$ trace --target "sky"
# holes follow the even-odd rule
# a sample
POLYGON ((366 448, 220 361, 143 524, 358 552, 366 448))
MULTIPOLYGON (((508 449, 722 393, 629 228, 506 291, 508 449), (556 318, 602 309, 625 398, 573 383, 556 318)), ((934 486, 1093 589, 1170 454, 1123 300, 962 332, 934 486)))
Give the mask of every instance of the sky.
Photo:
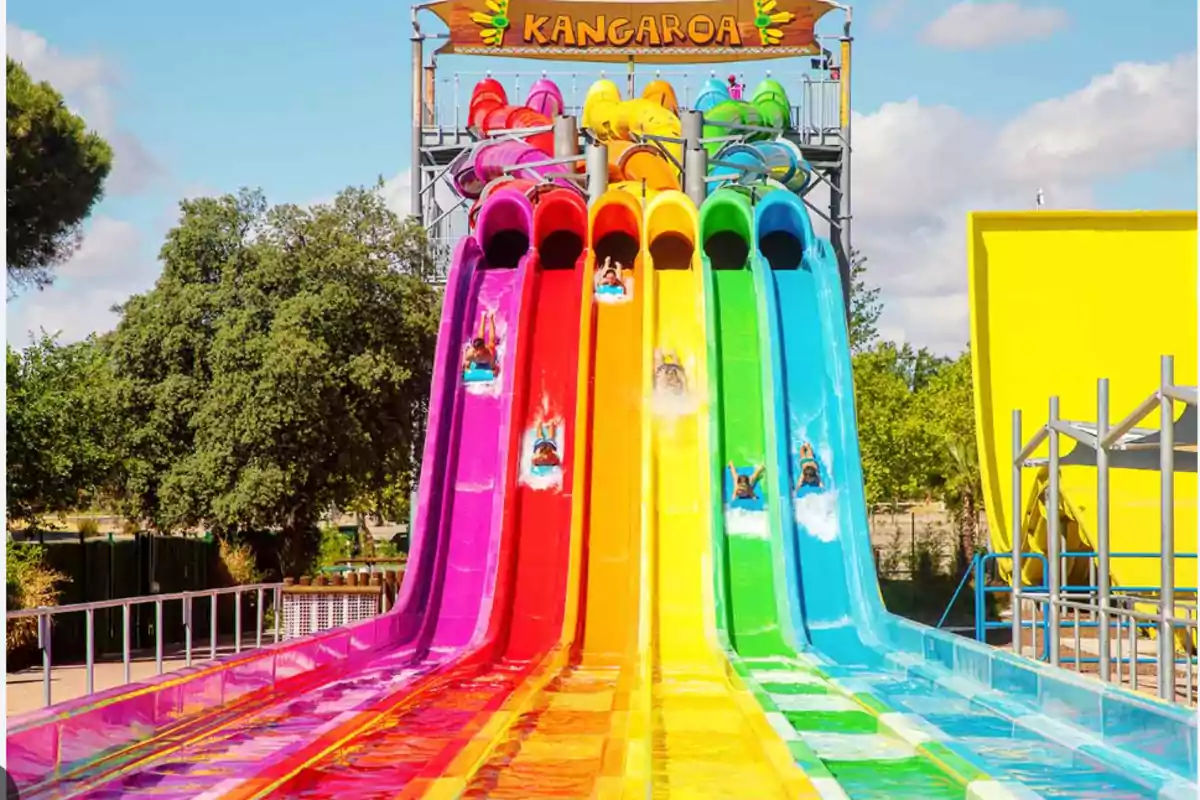
MULTIPOLYGON (((970 210, 1033 208, 1040 188, 1047 208, 1195 209, 1197 185, 1197 5, 1195 0, 1157 0, 1152 5, 1113 0, 1020 0, 1000 2, 937 0, 863 0, 853 4, 853 244, 869 258, 869 281, 881 287, 885 306, 880 332, 887 338, 954 354, 967 343, 966 213, 970 210), (1154 15, 1131 13, 1153 5, 1154 15)), ((114 167, 105 195, 86 225, 84 242, 50 289, 25 293, 7 304, 7 341, 21 347, 41 328, 69 342, 116 326, 112 305, 152 288, 160 270, 156 255, 183 198, 261 187, 271 202, 314 203, 331 199, 341 188, 384 180, 390 205, 406 212, 412 115, 409 7, 398 3, 215 0, 199 5, 129 0, 101 4, 82 0, 9 0, 6 50, 37 79, 49 80, 114 148, 114 167)), ((525 88, 543 67, 583 92, 600 66, 446 57, 439 60, 439 107, 451 115, 486 69, 521 73, 525 88)), ((790 89, 801 64, 779 61, 737 66, 750 84, 770 69, 790 89)), ((817 32, 837 36, 842 17, 829 13, 817 32)), ((677 81, 696 86, 710 69, 702 64, 677 81)), ((718 76, 736 70, 717 64, 718 76)))

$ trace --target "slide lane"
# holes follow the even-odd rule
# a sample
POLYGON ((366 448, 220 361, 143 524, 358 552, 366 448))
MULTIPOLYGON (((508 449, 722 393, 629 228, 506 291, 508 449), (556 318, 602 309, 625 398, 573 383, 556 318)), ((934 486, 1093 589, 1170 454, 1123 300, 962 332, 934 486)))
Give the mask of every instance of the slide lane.
POLYGON ((526 685, 522 698, 509 706, 477 741, 481 746, 465 750, 434 784, 431 796, 454 795, 494 798, 621 797, 630 721, 629 706, 637 661, 639 520, 638 516, 641 314, 644 293, 640 252, 641 205, 631 194, 615 190, 605 194, 590 210, 590 248, 582 283, 579 387, 581 444, 576 453, 576 473, 579 477, 574 520, 579 546, 578 580, 567 584, 580 613, 572 620, 570 612, 564 626, 568 657, 553 671, 526 685), (605 283, 604 262, 618 262, 625 268, 605 283))
POLYGON ((212 792, 225 797, 248 796, 331 741, 338 741, 406 698, 423 681, 435 680, 439 670, 478 641, 480 621, 490 616, 493 585, 485 577, 495 572, 499 548, 499 513, 504 493, 495 489, 504 476, 501 455, 507 451, 508 407, 512 381, 504 372, 504 359, 516 346, 516 328, 507 324, 520 318, 520 292, 525 270, 510 244, 530 233, 529 202, 515 195, 488 208, 478 238, 465 241, 457 256, 439 337, 435 386, 432 398, 426 464, 421 486, 412 571, 388 620, 391 624, 389 643, 368 662, 346 659, 338 668, 311 678, 304 691, 243 707, 218 726, 159 734, 140 752, 125 752, 24 795, 64 797, 96 792, 117 792, 121 795, 190 798, 212 792), (476 332, 484 308, 496 312, 499 381, 461 391, 463 343, 476 332))
POLYGON ((652 659, 642 675, 650 681, 643 690, 648 698, 649 727, 638 747, 647 749, 652 794, 657 795, 749 797, 818 797, 817 790, 792 761, 791 755, 723 654, 717 640, 712 577, 710 452, 708 367, 703 274, 696 207, 680 192, 664 191, 649 203, 644 224, 648 272, 644 330, 643 377, 650 415, 644 430, 644 538, 649 626, 642 657, 652 659))
POLYGON ((514 425, 506 448, 504 530, 493 611, 484 643, 431 684, 348 739, 325 741, 319 755, 306 763, 293 763, 271 783, 259 785, 257 796, 323 798, 367 796, 383 781, 393 791, 419 797, 524 682, 546 667, 561 639, 568 567, 574 465, 579 319, 586 230, 586 206, 574 192, 557 191, 539 196, 533 212, 533 250, 529 260, 521 307, 540 311, 522 314, 512 366, 516 374, 512 401, 514 425))
MULTIPOLYGON (((884 607, 875 574, 867 527, 847 332, 836 260, 831 244, 814 236, 802 199, 776 191, 756 207, 756 234, 767 280, 767 315, 773 349, 771 362, 780 401, 776 409, 775 441, 769 447, 768 475, 774 473, 778 492, 795 491, 792 509, 779 509, 787 557, 796 561, 795 584, 789 598, 797 631, 813 648, 802 656, 808 670, 838 687, 873 716, 839 717, 842 734, 800 729, 796 733, 826 763, 850 797, 1103 797, 1154 797, 1170 778, 1146 763, 1117 754, 1096 735, 1050 716, 1035 704, 978 682, 978 676, 1013 673, 1013 691, 1024 686, 1015 677, 1021 669, 1038 688, 1038 698, 1061 717, 1063 703, 1080 702, 1081 726, 1088 707, 1080 694, 1099 691, 1090 681, 1065 686, 1071 675, 1055 678, 989 649, 893 616, 884 607), (821 484, 797 489, 807 462, 799 451, 810 444, 821 484), (1058 704, 1042 693, 1060 692, 1058 704), (1114 757, 1135 768, 1117 768, 1114 757)), ((1102 689, 1114 706, 1123 704, 1116 690, 1102 689)), ((755 675, 766 684, 770 670, 755 675)))

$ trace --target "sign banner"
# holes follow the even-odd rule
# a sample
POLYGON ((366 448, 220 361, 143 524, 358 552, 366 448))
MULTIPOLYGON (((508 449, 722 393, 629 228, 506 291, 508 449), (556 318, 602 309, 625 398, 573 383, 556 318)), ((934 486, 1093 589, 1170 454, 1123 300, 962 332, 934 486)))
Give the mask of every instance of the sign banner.
POLYGON ((815 22, 836 6, 825 0, 690 0, 610 3, 569 0, 441 0, 421 7, 435 13, 449 27, 449 39, 438 53, 596 62, 689 63, 763 59, 819 54, 814 33, 815 22))

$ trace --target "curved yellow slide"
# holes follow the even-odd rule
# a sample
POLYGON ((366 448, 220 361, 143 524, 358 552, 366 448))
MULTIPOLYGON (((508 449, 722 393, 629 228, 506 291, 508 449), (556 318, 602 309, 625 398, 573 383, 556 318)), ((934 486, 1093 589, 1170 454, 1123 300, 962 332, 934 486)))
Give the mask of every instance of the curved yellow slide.
MULTIPOLYGON (((1097 415, 1097 379, 1110 378, 1110 423, 1118 422, 1159 386, 1160 355, 1174 355, 1176 384, 1193 385, 1197 382, 1197 212, 1044 212, 978 212, 969 216, 969 260, 971 327, 978 439, 991 542, 996 551, 1011 551, 1012 409, 1022 410, 1025 441, 1047 420, 1049 397, 1058 395, 1062 419, 1095 423, 1097 415)), ((1159 552, 1160 472, 1146 470, 1110 469, 1110 534, 1112 552, 1159 552)), ((1060 472, 1068 548, 1096 550, 1096 469, 1092 466, 1064 466, 1060 472)), ((1024 550, 1045 553, 1045 509, 1038 490, 1047 480, 1045 467, 1024 470, 1022 507, 1024 550)), ((1197 474, 1175 474, 1175 553, 1196 552, 1197 474)), ((1113 586, 1160 586, 1159 559, 1113 558, 1113 586)), ((1196 586, 1196 559, 1176 559, 1176 586, 1196 586)), ((1041 582, 1041 561, 1030 560, 1022 567, 1027 581, 1041 582)), ((1071 582, 1087 582, 1088 564, 1082 559, 1072 566, 1071 582)), ((1075 443, 1063 436, 1061 456, 1069 454, 1075 443)), ((1158 428, 1157 411, 1140 425, 1158 428)), ((1000 561, 1006 577, 1010 564, 1000 561)))
MULTIPOLYGON (((697 209, 683 193, 665 190, 650 201, 645 211, 643 241, 646 269, 643 333, 643 407, 650 411, 642 419, 643 614, 640 681, 634 700, 635 719, 649 717, 649 725, 637 725, 630 746, 629 774, 642 774, 649 765, 652 796, 788 798, 819 796, 810 781, 794 763, 783 740, 772 730, 762 710, 734 673, 716 639, 710 531, 709 414, 704 296, 697 209)), ((630 785, 629 795, 649 796, 645 789, 630 785)))

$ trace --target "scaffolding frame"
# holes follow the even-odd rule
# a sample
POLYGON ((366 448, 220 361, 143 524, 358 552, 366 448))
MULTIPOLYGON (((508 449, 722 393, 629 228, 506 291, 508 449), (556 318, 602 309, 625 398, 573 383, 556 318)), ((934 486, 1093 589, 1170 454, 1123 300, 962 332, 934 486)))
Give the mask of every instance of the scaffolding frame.
MULTIPOLYGON (((805 198, 808 207, 830 226, 830 237, 839 265, 845 310, 849 313, 851 235, 852 227, 851 159, 852 152, 851 97, 852 7, 830 2, 831 7, 845 15, 840 37, 817 36, 817 41, 837 41, 838 57, 822 44, 820 54, 828 68, 840 70, 838 81, 802 79, 802 105, 793 107, 792 123, 782 136, 797 146, 814 171, 810 188, 823 182, 829 189, 828 209, 822 210, 805 198), (803 116, 814 102, 822 103, 836 90, 836 120, 829 124, 808 125, 803 116)), ((447 35, 423 32, 419 18, 420 6, 411 9, 412 81, 412 114, 410 214, 420 220, 438 246, 434 247, 435 274, 438 281, 444 281, 451 250, 444 242, 465 235, 465 231, 442 235, 466 202, 462 199, 447 201, 448 208, 440 207, 436 192, 458 162, 482 138, 466 128, 456 112, 452 124, 439 119, 436 100, 437 56, 433 53, 425 64, 425 42, 445 39, 447 35)), ((705 122, 700 118, 690 137, 685 122, 683 186, 704 186, 704 182, 688 178, 688 171, 706 170, 708 164, 688 155, 706 142, 698 135, 705 122)), ((731 141, 738 141, 760 129, 727 123, 731 141)), ((575 153, 590 151, 593 144, 581 130, 575 153)), ((630 61, 627 75, 630 91, 635 85, 634 61, 630 61)), ((689 193, 698 205, 705 196, 694 191, 689 193)), ((663 70, 653 70, 657 78, 663 70)), ((458 90, 457 74, 453 83, 458 90)), ((509 131, 500 136, 517 134, 509 131)), ((589 189, 589 197, 597 196, 589 189)))
MULTIPOLYGON (((1058 395, 1049 398, 1048 420, 1027 441, 1022 434, 1022 411, 1012 410, 1012 507, 1010 517, 1012 580, 1012 640, 1015 653, 1022 655, 1022 599, 1045 607, 1045 646, 1052 666, 1060 666, 1060 629, 1064 610, 1075 616, 1075 634, 1078 639, 1080 611, 1098 618, 1100 680, 1112 681, 1112 627, 1129 628, 1132 662, 1130 669, 1133 686, 1137 687, 1136 629, 1149 623, 1157 627, 1157 695, 1162 700, 1175 701, 1178 660, 1175 656, 1175 630, 1183 630, 1189 644, 1182 660, 1186 675, 1186 703, 1195 698, 1195 654, 1192 646, 1198 626, 1194 603, 1176 603, 1175 560, 1197 554, 1176 552, 1174 516, 1174 479, 1179 448, 1196 448, 1194 431, 1190 441, 1178 441, 1174 403, 1197 408, 1197 387, 1175 385, 1173 356, 1163 355, 1160 362, 1160 386, 1117 424, 1110 426, 1109 379, 1100 378, 1097 385, 1097 421, 1094 425, 1060 419, 1058 395), (1156 597, 1150 589, 1133 598, 1112 592, 1110 566, 1111 559, 1109 473, 1114 454, 1157 449, 1160 478, 1160 546, 1157 554, 1117 554, 1117 557, 1157 555, 1160 561, 1160 583, 1156 597), (1063 435, 1094 451, 1097 474, 1097 539, 1095 553, 1061 552, 1060 522, 1060 439, 1063 435), (1048 467, 1046 555, 1047 568, 1042 587, 1023 587, 1023 517, 1020 511, 1023 468, 1040 465, 1048 467), (1088 602, 1063 591, 1064 559, 1081 556, 1096 557, 1098 582, 1094 601, 1088 602), (1157 409, 1162 422, 1158 431, 1137 428, 1138 424, 1157 409), (1048 459, 1031 459, 1042 443, 1048 443, 1048 459), (1156 613, 1137 612, 1136 603, 1154 604, 1156 613), (1176 607, 1185 607, 1188 616, 1176 617, 1176 607)), ((1185 587, 1178 591, 1194 594, 1197 587, 1185 587)))

